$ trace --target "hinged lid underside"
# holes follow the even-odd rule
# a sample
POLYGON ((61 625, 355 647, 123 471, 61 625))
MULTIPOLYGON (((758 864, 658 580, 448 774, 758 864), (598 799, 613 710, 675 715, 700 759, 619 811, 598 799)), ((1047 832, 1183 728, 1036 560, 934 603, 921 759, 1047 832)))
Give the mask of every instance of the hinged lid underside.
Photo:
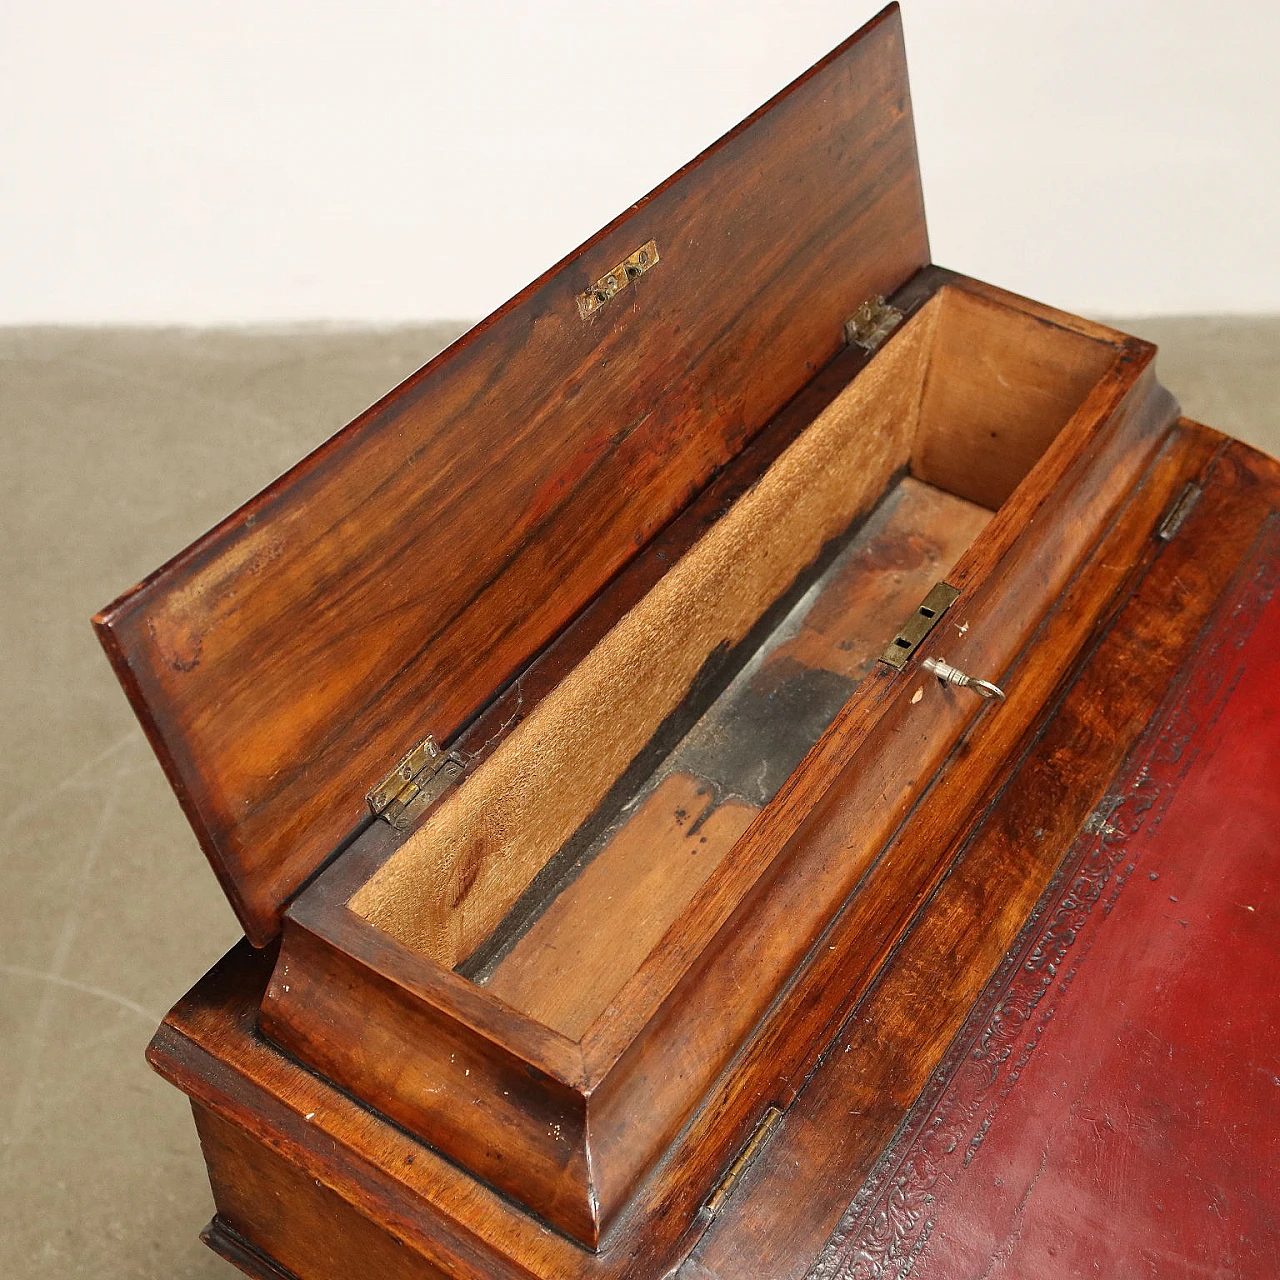
POLYGON ((367 816, 366 795, 427 734, 444 744, 842 345, 842 324, 863 299, 891 294, 929 260, 899 18, 894 7, 194 545, 103 612, 95 622, 119 676, 250 939, 261 946, 277 931, 282 904, 367 816))

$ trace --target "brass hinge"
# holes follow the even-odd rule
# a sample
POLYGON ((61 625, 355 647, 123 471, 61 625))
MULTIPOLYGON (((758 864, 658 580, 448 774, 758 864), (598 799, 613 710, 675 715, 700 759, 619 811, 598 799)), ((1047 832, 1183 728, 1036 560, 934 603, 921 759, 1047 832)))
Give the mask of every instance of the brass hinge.
POLYGON ((365 798, 373 815, 382 817, 398 830, 406 830, 418 814, 447 790, 464 772, 464 760, 455 752, 444 753, 432 736, 428 737, 411 750, 365 798))
POLYGON ((783 1116, 782 1109, 773 1104, 766 1111, 761 1120, 724 1175, 704 1204, 704 1211, 710 1217, 716 1216, 747 1169, 776 1129, 783 1116))
POLYGON ((882 655, 882 661, 901 671, 908 660, 932 630, 942 616, 958 597, 960 593, 957 589, 945 583, 937 583, 932 587, 914 613, 906 622, 882 655))
POLYGON ((844 335, 847 344, 858 346, 869 352, 874 352, 891 332, 902 322, 904 316, 902 311, 888 304, 882 296, 878 295, 861 303, 855 314, 844 323, 844 335))

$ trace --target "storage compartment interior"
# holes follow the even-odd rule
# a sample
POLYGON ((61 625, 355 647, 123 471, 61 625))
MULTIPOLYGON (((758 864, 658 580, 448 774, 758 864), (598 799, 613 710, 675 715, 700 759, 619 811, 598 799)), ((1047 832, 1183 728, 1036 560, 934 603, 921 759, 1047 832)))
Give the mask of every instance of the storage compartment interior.
POLYGON ((944 579, 1117 357, 1115 346, 964 289, 948 286, 921 308, 759 479, 526 718, 456 792, 436 808, 350 901, 350 908, 421 955, 462 972, 510 1005, 576 1041, 594 1025, 844 705, 929 587, 944 579))

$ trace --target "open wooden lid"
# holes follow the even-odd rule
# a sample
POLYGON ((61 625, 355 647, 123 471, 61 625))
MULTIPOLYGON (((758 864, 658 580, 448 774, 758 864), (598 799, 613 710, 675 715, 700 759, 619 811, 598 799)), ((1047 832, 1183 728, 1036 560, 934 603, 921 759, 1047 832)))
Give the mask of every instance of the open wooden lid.
POLYGON ((100 638, 252 943, 266 944, 289 897, 367 817, 366 794, 422 738, 447 742, 842 345, 842 324, 867 297, 891 294, 929 260, 899 14, 895 4, 799 80, 205 536, 96 617, 100 638), (631 281, 614 270, 629 260, 641 273, 631 281))

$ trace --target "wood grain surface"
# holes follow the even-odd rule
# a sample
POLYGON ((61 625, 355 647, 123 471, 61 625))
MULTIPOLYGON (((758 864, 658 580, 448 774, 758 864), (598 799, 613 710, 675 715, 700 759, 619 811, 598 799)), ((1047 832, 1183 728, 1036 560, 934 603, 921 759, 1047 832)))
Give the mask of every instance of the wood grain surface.
POLYGON ((227 520, 96 617, 100 638, 250 939, 260 945, 276 932, 281 905, 364 819, 364 796, 410 747, 428 735, 447 741, 842 347, 842 323, 869 295, 890 294, 929 260, 899 16, 894 7, 227 520), (652 238, 661 261, 588 319, 579 316, 575 295, 652 238))
POLYGON ((912 474, 940 488, 994 510, 1004 502, 1100 379, 1113 355, 1106 344, 1076 327, 1067 327, 1029 309, 1011 308, 983 293, 963 288, 944 290, 920 410, 920 428, 913 447, 912 474))

